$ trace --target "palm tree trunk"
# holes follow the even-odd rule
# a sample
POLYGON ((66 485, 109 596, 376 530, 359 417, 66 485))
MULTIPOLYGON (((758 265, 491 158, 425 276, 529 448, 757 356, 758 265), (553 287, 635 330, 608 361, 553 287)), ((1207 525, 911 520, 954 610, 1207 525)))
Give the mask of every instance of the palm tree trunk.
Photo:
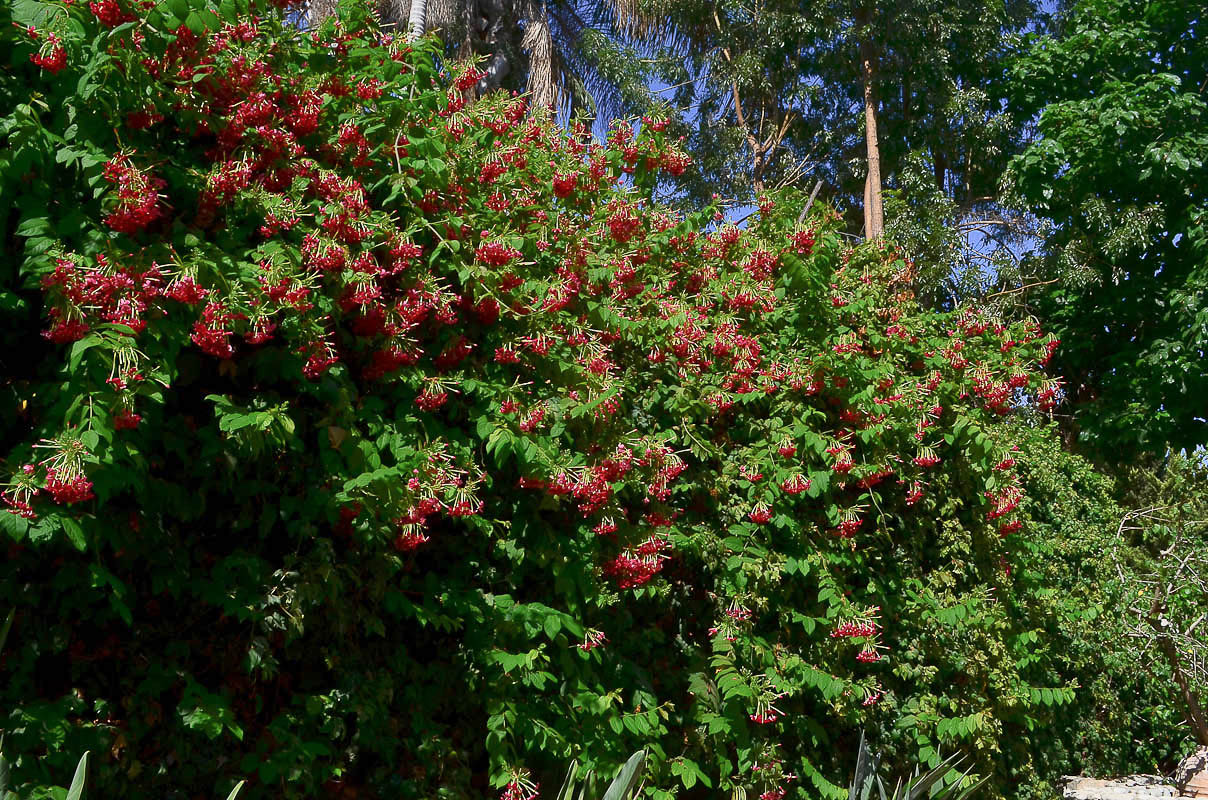
POLYGON ((335 15, 338 0, 310 0, 308 5, 307 18, 309 26, 313 28, 318 26, 327 19, 335 15))
POLYGON ((555 48, 548 20, 548 13, 544 3, 534 2, 527 3, 525 26, 521 46, 528 56, 529 66, 527 89, 530 94, 533 108, 552 109, 557 105, 558 95, 555 74, 555 48))
POLYGON ((876 76, 876 54, 870 26, 871 12, 867 7, 859 13, 857 21, 862 29, 860 48, 860 57, 863 89, 866 135, 867 165, 865 214, 865 236, 870 239, 880 238, 884 227, 881 171, 877 130, 876 101, 874 83, 876 76))
POLYGON ((426 16, 427 0, 411 0, 406 31, 406 40, 411 43, 422 36, 425 30, 426 16))

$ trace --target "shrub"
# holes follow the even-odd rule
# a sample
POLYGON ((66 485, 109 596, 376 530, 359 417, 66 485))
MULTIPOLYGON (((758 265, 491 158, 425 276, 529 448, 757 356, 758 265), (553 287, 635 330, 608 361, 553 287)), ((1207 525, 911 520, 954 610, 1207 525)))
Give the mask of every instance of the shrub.
POLYGON ((69 753, 94 750, 99 795, 139 798, 223 793, 246 775, 250 797, 468 797, 503 789, 525 770, 549 786, 569 759, 609 775, 637 748, 648 749, 646 796, 669 797, 674 787, 840 797, 860 727, 877 730, 886 754, 938 763, 940 747, 973 749, 1000 791, 1013 780, 1002 745, 1040 723, 1073 689, 1034 682, 1048 642, 1034 635, 1026 604, 1009 603, 1024 546, 1021 487, 1004 420, 1022 405, 1051 406, 1059 389, 1039 371, 1055 344, 1032 326, 920 310, 907 291, 912 266, 884 246, 841 247, 825 208, 801 224, 789 200, 770 201, 744 230, 720 222, 713 208, 685 218, 650 199, 659 171, 684 168, 659 119, 617 125, 601 145, 580 124, 563 133, 518 98, 474 96, 474 68, 439 64, 432 42, 404 45, 351 6, 316 32, 289 26, 285 9, 240 0, 70 3, 18 0, 5 27, 0 208, 7 229, 0 301, 8 311, 3 439, 10 471, 2 600, 18 608, 4 692, 15 779, 31 787, 68 768, 69 753))

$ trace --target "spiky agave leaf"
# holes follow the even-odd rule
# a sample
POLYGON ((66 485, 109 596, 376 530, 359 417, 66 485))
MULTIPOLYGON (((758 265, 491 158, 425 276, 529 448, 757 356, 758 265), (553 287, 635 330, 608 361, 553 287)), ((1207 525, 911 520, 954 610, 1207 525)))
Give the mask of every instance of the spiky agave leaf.
POLYGON ((83 794, 90 753, 85 751, 78 764, 70 786, 66 796, 66 800, 80 800, 83 794))
POLYGON ((848 796, 849 800, 867 800, 871 790, 880 758, 872 753, 865 738, 865 734, 862 730, 858 747, 856 768, 850 784, 848 796))
POLYGON ((631 756, 606 791, 603 800, 631 800, 636 797, 636 789, 642 778, 647 754, 646 750, 640 750, 631 756))
POLYGON ((561 788, 557 796, 556 800, 573 800, 573 791, 576 778, 578 774, 579 764, 577 760, 572 760, 561 788))

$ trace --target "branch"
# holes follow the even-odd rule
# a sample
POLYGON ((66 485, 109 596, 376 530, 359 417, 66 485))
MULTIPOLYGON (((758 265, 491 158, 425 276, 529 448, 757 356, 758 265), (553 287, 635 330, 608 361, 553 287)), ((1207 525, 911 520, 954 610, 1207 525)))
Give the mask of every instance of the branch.
POLYGON ((797 220, 796 227, 800 227, 810 208, 822 186, 822 181, 818 180, 815 185, 809 198, 806 204, 801 211, 797 220))
MULTIPOLYGON (((749 130, 745 115, 743 114, 737 80, 732 80, 731 85, 734 107, 738 126, 743 129, 748 144, 752 152, 752 163, 753 171, 757 180, 761 168, 762 150, 756 136, 749 130)), ((733 60, 729 48, 722 45, 721 52, 727 63, 733 66, 733 60)), ((713 15, 719 34, 724 34, 716 8, 714 6, 713 15)))
POLYGON ((971 220, 958 223, 954 226, 957 230, 978 229, 985 227, 1002 227, 1006 228, 1013 227, 1013 223, 1009 221, 997 218, 971 220))
POLYGON ((1055 278, 1050 280, 1037 282, 1021 286, 1013 289, 997 292, 986 296, 986 299, 1018 293, 1033 288, 1040 286, 1049 285, 1057 282, 1059 279, 1055 278))

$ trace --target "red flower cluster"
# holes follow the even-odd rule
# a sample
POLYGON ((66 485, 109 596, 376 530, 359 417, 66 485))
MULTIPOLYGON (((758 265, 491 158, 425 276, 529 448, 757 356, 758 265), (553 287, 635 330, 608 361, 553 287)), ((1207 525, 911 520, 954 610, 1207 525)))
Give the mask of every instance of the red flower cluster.
POLYGON ((802 474, 798 473, 781 483, 781 487, 785 492, 791 495, 799 494, 808 491, 811 485, 811 479, 805 478, 802 474))
POLYGON ((113 416, 113 426, 115 431, 122 430, 131 430, 137 428, 142 419, 140 415, 135 413, 128 409, 123 409, 113 416))
POLYGON ((913 459, 913 463, 919 467, 928 468, 932 467, 940 462, 939 456, 929 449, 926 449, 913 459))
POLYGON ((586 632, 583 642, 575 646, 584 652, 588 652, 606 643, 607 639, 606 635, 601 631, 592 629, 586 632))
POLYGON ((520 251, 500 241, 490 241, 479 246, 476 252, 477 259, 491 266, 506 266, 521 256, 520 251))
POLYGON ((51 32, 46 34, 45 42, 38 52, 30 55, 30 61, 37 66, 55 75, 66 66, 66 52, 59 37, 55 33, 51 32))
POLYGON ((426 387, 417 396, 415 401, 417 406, 424 411, 432 412, 443 406, 448 401, 448 393, 442 390, 426 387))
POLYGON ((124 23, 135 20, 134 15, 122 10, 117 0, 91 0, 88 4, 90 10, 105 27, 112 28, 124 23))
POLYGON ((159 204, 159 190, 165 187, 165 182, 134 167, 129 156, 124 154, 117 154, 106 163, 103 173, 104 180, 116 186, 116 206, 105 216, 105 223, 115 231, 132 235, 144 229, 163 214, 159 204))
POLYGON ((841 624, 830 633, 831 638, 846 638, 871 637, 875 635, 877 630, 877 626, 871 622, 863 621, 849 621, 841 624))
POLYGON ((93 484, 82 474, 67 474, 61 475, 53 468, 48 468, 46 476, 46 489, 51 495, 54 501, 62 505, 68 505, 93 499, 95 496, 93 492, 93 484))
POLYGON ((773 513, 771 508, 764 503, 761 502, 756 504, 748 516, 751 521, 761 525, 765 524, 771 520, 773 513))
POLYGON ((986 516, 987 520, 995 520, 1016 510, 1023 497, 1023 490, 1018 485, 1010 485, 1003 488, 999 493, 987 492, 985 496, 991 500, 992 507, 986 516))
POLYGON ((202 317, 194 323, 191 339, 204 353, 223 359, 231 358, 235 352, 230 340, 232 323, 238 318, 237 314, 230 312, 222 302, 212 302, 205 307, 202 317))
POLYGON ((650 538, 637 547, 634 551, 626 551, 618 555, 604 567, 604 574, 617 581, 618 588, 623 589, 633 588, 645 584, 663 568, 663 563, 667 557, 664 551, 670 549, 670 542, 664 539, 650 538))
POLYGON ((46 335, 52 342, 63 343, 78 340, 93 327, 86 320, 124 325, 139 333, 146 327, 145 313, 161 292, 163 276, 156 265, 141 269, 133 264, 113 265, 104 255, 98 255, 91 266, 76 259, 62 257, 55 259, 55 270, 42 279, 42 287, 51 296, 52 308, 49 314, 54 323, 46 335))

